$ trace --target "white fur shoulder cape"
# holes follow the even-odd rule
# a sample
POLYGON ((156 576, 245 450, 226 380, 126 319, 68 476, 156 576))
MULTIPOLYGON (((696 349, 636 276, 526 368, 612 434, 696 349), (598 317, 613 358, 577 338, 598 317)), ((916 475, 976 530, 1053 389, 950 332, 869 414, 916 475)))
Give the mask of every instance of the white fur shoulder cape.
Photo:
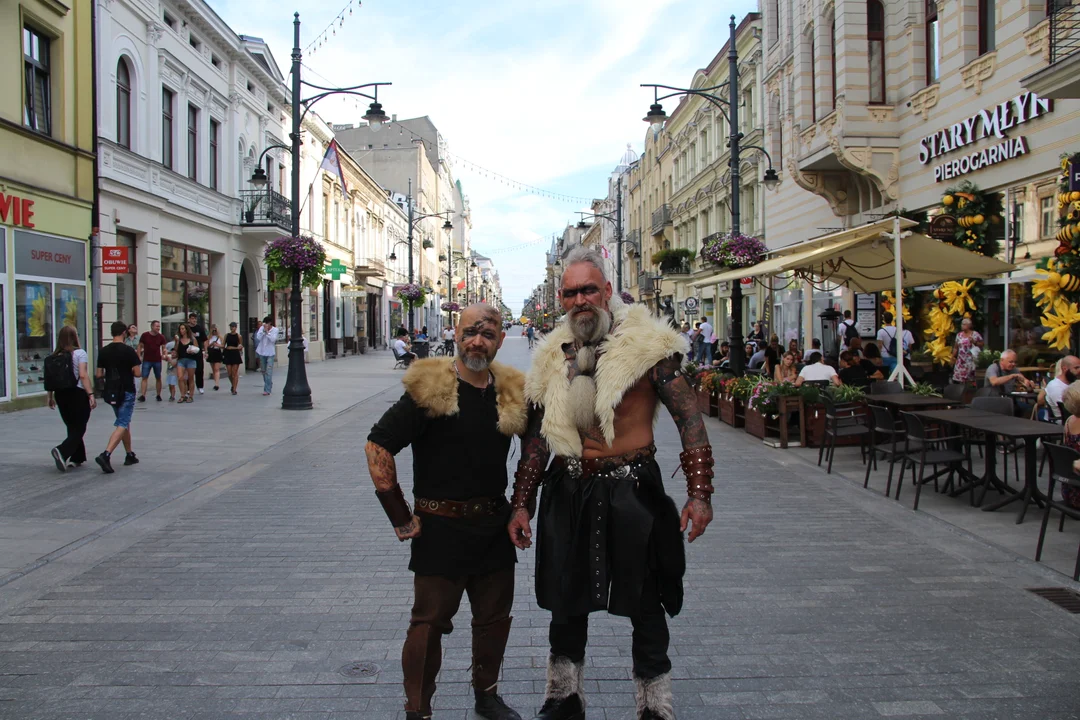
MULTIPOLYGON (((596 389, 595 414, 607 444, 613 444, 615 410, 625 394, 656 363, 677 353, 684 355, 690 351, 686 338, 661 320, 652 316, 644 305, 627 305, 614 295, 608 302, 613 316, 613 330, 600 342, 594 377, 596 389)), ((526 377, 525 394, 528 401, 545 409, 541 430, 551 450, 561 457, 581 457, 582 442, 575 418, 568 369, 562 345, 573 341, 572 333, 565 321, 544 339, 535 351, 532 366, 526 377)))

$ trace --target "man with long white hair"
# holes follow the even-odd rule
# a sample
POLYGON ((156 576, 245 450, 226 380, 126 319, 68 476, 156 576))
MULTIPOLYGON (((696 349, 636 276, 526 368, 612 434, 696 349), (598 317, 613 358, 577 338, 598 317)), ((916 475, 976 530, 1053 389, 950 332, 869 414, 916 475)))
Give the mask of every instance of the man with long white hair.
POLYGON ((509 535, 519 549, 531 546, 531 516, 540 482, 544 484, 537 521, 539 532, 535 582, 538 605, 552 612, 546 696, 537 720, 583 720, 585 699, 583 675, 589 613, 602 610, 630 618, 633 625, 632 649, 638 720, 674 720, 666 613, 674 618, 682 606, 685 557, 681 533, 690 527, 689 542, 696 540, 712 520, 712 452, 694 393, 681 372, 682 358, 690 349, 686 338, 638 305, 625 305, 614 293, 604 274, 602 259, 593 251, 580 247, 568 255, 559 296, 567 318, 535 352, 525 389, 530 406, 528 426, 515 479, 509 535), (661 471, 655 459, 654 424, 660 402, 669 410, 678 428, 683 449, 680 459, 688 484, 688 497, 681 514, 664 491, 661 471), (556 457, 546 470, 550 454, 556 457))
POLYGON ((407 720, 430 719, 436 678, 442 665, 441 636, 449 633, 463 594, 468 594, 472 611, 472 679, 476 713, 487 720, 522 720, 495 691, 512 620, 515 554, 505 530, 511 511, 506 495, 508 481, 506 463, 512 438, 525 430, 524 374, 494 361, 505 336, 499 311, 483 303, 464 308, 456 329, 457 356, 415 360, 402 378, 406 393, 372 428, 365 450, 376 493, 400 541, 412 540, 410 569, 414 574, 414 602, 402 655, 407 720), (410 508, 397 481, 395 454, 412 445, 414 510, 410 508))

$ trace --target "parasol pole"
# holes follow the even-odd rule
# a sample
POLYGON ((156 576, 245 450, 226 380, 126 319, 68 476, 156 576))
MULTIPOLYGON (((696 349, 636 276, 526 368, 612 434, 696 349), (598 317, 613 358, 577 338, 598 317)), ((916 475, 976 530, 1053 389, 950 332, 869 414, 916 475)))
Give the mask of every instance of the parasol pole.
POLYGON ((895 297, 894 318, 896 330, 896 343, 899 354, 896 365, 889 378, 890 381, 898 381, 903 389, 906 380, 908 384, 915 385, 914 381, 904 365, 903 320, 903 309, 902 266, 901 249, 902 233, 900 225, 900 215, 895 215, 894 220, 892 238, 894 245, 894 287, 895 297))

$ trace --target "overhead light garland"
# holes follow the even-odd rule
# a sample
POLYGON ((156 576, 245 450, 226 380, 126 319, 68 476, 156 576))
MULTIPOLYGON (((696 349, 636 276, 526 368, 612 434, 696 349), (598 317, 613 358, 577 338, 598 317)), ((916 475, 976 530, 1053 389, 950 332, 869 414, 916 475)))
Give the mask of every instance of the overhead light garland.
POLYGON ((358 8, 361 4, 361 0, 348 0, 346 6, 340 11, 320 34, 305 48, 304 53, 310 56, 315 54, 319 48, 328 42, 332 37, 336 36, 336 29, 343 27, 345 17, 353 15, 353 7, 354 3, 358 8))

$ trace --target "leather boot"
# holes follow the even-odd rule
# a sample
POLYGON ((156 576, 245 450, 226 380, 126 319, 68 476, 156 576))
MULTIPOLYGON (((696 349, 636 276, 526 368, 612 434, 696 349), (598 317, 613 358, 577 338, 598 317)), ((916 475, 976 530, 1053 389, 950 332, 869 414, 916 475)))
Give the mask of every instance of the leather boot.
POLYGON ((474 690, 475 702, 474 710, 476 714, 488 720, 522 720, 520 715, 506 704, 493 688, 491 691, 474 690))
MULTIPOLYGON (((441 667, 442 658, 441 647, 442 632, 429 624, 418 623, 410 626, 402 651, 402 662, 407 713, 414 713, 417 720, 431 717, 431 701, 436 689, 435 681, 441 667)), ((408 720, 413 720, 411 715, 408 720)))
POLYGON ((585 720, 583 685, 583 663, 574 663, 567 657, 549 657, 545 701, 535 720, 585 720))
POLYGON ((638 720, 675 720, 676 716, 673 708, 673 697, 670 673, 665 673, 659 676, 647 680, 635 676, 636 704, 638 715, 638 720))
POLYGON ((432 715, 423 715, 418 712, 406 711, 406 716, 405 720, 431 720, 432 715))

